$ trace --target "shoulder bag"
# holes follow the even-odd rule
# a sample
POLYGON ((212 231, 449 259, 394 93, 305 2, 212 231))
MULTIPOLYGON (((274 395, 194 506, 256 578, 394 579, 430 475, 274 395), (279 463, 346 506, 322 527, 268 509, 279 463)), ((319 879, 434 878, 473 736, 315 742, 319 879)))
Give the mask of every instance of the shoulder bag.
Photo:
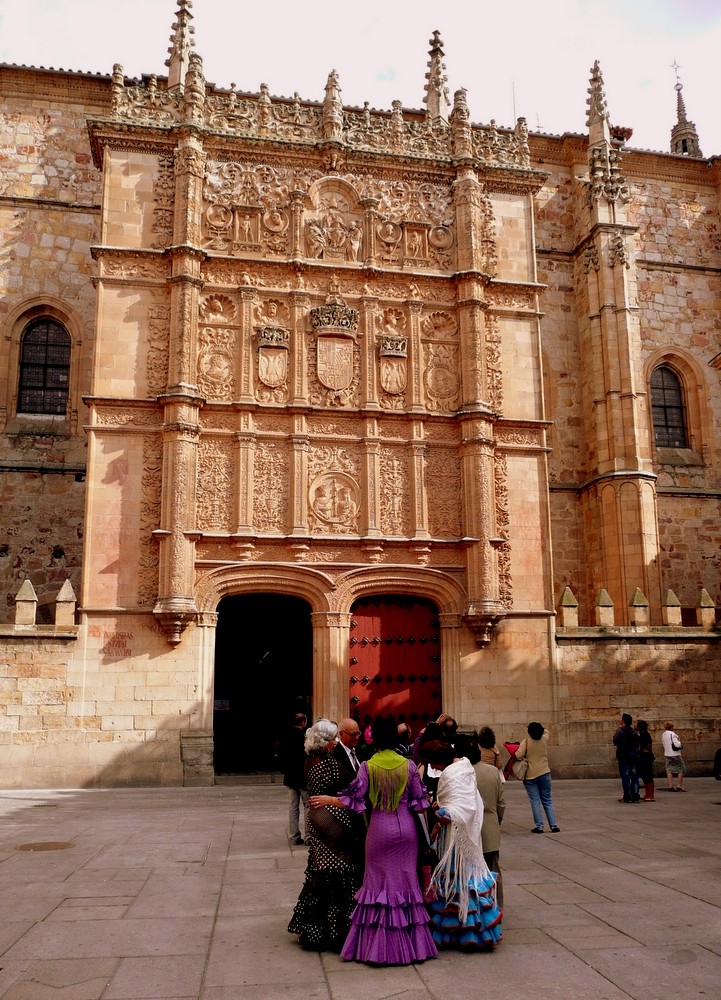
POLYGON ((675 734, 672 734, 670 743, 671 745, 671 750, 674 752, 679 752, 684 748, 681 742, 675 738, 675 734))
MULTIPOLYGON (((528 760, 526 755, 521 759, 517 760, 511 765, 511 772, 513 777, 521 781, 525 780, 528 768, 528 760)), ((526 753, 527 755, 527 742, 526 744, 526 753)))

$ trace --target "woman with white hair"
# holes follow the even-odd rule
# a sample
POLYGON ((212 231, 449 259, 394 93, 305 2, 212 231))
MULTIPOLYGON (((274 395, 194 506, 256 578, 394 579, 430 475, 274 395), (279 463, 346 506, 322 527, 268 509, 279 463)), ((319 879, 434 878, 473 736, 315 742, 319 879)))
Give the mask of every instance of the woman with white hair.
MULTIPOLYGON (((345 809, 329 806, 313 809, 309 814, 306 841, 309 849, 305 880, 287 930, 299 935, 299 944, 306 949, 321 951, 340 951, 348 932, 355 894, 361 881, 355 830, 351 815, 345 809)), ((305 748, 308 757, 305 767, 306 782, 309 795, 337 795, 347 783, 347 775, 342 777, 340 765, 332 753, 338 733, 337 723, 322 718, 306 731, 305 748)))

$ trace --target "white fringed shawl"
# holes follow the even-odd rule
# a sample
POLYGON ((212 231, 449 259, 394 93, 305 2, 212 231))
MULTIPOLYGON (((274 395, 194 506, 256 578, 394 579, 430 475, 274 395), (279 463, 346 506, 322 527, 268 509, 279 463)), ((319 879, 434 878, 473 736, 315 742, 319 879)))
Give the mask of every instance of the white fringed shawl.
POLYGON ((439 780, 437 792, 437 802, 451 818, 451 824, 443 827, 441 845, 442 854, 432 877, 433 888, 445 899, 449 899, 457 890, 459 897, 459 916, 461 923, 465 923, 468 913, 470 880, 474 878, 488 879, 489 871, 483 856, 481 836, 484 809, 482 799, 477 788, 475 772, 469 760, 464 757, 445 768, 439 780))

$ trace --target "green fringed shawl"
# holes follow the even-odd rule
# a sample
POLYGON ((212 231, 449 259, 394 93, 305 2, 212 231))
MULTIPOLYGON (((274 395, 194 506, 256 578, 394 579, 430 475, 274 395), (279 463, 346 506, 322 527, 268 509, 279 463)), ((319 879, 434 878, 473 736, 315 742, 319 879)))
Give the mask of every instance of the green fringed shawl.
POLYGON ((377 751, 368 762, 369 780, 369 797, 371 806, 385 812, 393 812, 397 810, 402 796, 408 782, 409 767, 407 759, 392 750, 377 751))

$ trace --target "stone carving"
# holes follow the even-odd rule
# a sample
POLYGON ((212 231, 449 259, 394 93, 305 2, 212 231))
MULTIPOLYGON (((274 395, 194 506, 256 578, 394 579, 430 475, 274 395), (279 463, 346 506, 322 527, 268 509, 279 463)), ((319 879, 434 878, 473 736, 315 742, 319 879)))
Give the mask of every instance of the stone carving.
POLYGON ((264 165, 229 162, 208 161, 204 176, 203 197, 202 242, 208 249, 229 254, 287 254, 289 247, 288 191, 295 185, 288 168, 277 168, 264 165))
POLYGON ((287 532, 289 483, 288 478, 289 465, 287 448, 278 444, 264 441, 258 443, 254 454, 253 499, 253 516, 254 526, 258 531, 271 532, 287 532))
POLYGON ((496 533, 498 538, 503 540, 501 544, 496 546, 498 555, 499 596, 502 603, 509 610, 513 604, 512 593, 511 559, 510 542, 510 526, 507 459, 503 453, 495 452, 494 459, 495 500, 496 533))
POLYGON ((458 348, 442 344, 425 343, 423 347, 424 357, 424 365, 423 380, 426 392, 428 410, 438 412, 451 412, 457 409, 460 401, 460 378, 458 365, 459 353, 458 348))
MULTIPOLYGON (((194 52, 184 95, 176 89, 158 89, 158 79, 153 75, 141 84, 125 85, 122 67, 114 67, 112 82, 112 114, 116 120, 151 125, 178 124, 187 119, 206 126, 214 132, 234 137, 270 139, 314 146, 327 138, 352 149, 446 159, 453 155, 452 127, 441 117, 405 116, 401 101, 393 100, 391 113, 372 111, 367 103, 359 110, 342 108, 338 75, 333 71, 328 79, 322 107, 307 105, 295 94, 292 99, 271 97, 268 86, 262 83, 258 95, 240 97, 235 88, 223 93, 206 92, 200 60, 194 52)), ((528 134, 524 119, 519 119, 513 131, 499 130, 492 120, 490 126, 466 125, 471 131, 473 155, 483 163, 513 167, 529 167, 528 134)), ((457 91, 454 112, 458 118, 464 110, 457 91)), ((342 157, 342 150, 337 150, 335 156, 342 157)))
POLYGON ((156 601, 158 590, 158 578, 159 556, 157 543, 151 534, 160 526, 160 510, 162 491, 162 460, 163 448, 160 434, 147 434, 143 441, 143 467, 141 481, 139 555, 138 560, 138 604, 142 607, 152 607, 156 601))
POLYGON ((168 371, 168 353, 170 310, 169 306, 165 304, 154 304, 149 308, 148 319, 147 379, 148 396, 156 396, 165 391, 167 385, 168 371))
POLYGON ((358 311, 347 306, 340 295, 337 283, 333 283, 326 304, 310 310, 311 325, 316 334, 315 371, 311 372, 323 388, 312 395, 311 402, 321 401, 324 396, 326 402, 332 405, 349 403, 359 380, 359 352, 355 342, 359 316, 358 311))
POLYGON ((442 311, 436 311, 431 313, 422 320, 421 327, 422 331, 425 337, 437 341, 443 341, 448 342, 456 340, 458 331, 456 319, 453 313, 442 311))
POLYGON ((235 332, 226 328, 206 327, 200 330, 200 348, 198 356, 198 387, 208 399, 227 400, 233 398, 235 387, 235 332))
POLYGON ((609 264, 612 268, 618 263, 626 268, 630 268, 630 263, 628 250, 625 239, 621 233, 616 233, 611 238, 609 242, 608 252, 609 258, 609 264))
POLYGON ((495 315, 485 314, 485 330, 484 343, 488 401, 495 411, 500 413, 503 405, 503 383, 501 353, 501 337, 498 319, 495 315))
POLYGON ((237 314, 237 306, 229 296, 219 293, 204 296, 200 303, 200 317, 204 322, 211 323, 229 323, 233 321, 237 314))
POLYGON ((312 532, 358 533, 358 516, 361 499, 360 490, 356 476, 356 464, 346 449, 324 446, 315 449, 309 467, 308 507, 309 513, 309 527, 312 532))
POLYGON ((583 270, 586 275, 592 270, 598 272, 600 267, 598 252, 598 249, 595 240, 592 239, 586 246, 584 250, 583 270))
POLYGON ((264 401, 286 402, 288 394, 287 385, 290 332, 280 326, 265 326, 256 330, 257 356, 257 368, 258 378, 265 388, 258 387, 258 398, 264 401), (271 394, 266 393, 266 389, 273 390, 271 394))
POLYGON ((234 493, 233 484, 235 479, 232 449, 233 445, 229 440, 205 437, 199 444, 198 473, 196 492, 198 500, 197 509, 197 524, 200 529, 206 531, 229 531, 231 527, 232 497, 234 493))
POLYGON ((381 450, 380 471, 380 498, 381 530, 384 535, 405 536, 410 535, 409 518, 409 506, 407 492, 407 486, 409 479, 407 464, 399 450, 386 448, 381 450))
POLYGON ((316 214, 305 221, 305 246, 306 256, 314 259, 356 261, 360 259, 363 241, 363 233, 360 217, 352 212, 349 201, 335 190, 319 208, 316 214))
POLYGON ((386 408, 395 409, 402 407, 407 381, 407 337, 404 332, 406 327, 406 318, 400 310, 389 308, 378 321, 380 331, 377 338, 379 354, 379 376, 382 389, 381 405, 386 408))
POLYGON ((460 482, 460 462, 458 453, 455 449, 442 447, 430 447, 426 451, 425 478, 428 493, 429 529, 434 538, 459 538, 462 533, 460 519, 460 512, 462 508, 460 482))

